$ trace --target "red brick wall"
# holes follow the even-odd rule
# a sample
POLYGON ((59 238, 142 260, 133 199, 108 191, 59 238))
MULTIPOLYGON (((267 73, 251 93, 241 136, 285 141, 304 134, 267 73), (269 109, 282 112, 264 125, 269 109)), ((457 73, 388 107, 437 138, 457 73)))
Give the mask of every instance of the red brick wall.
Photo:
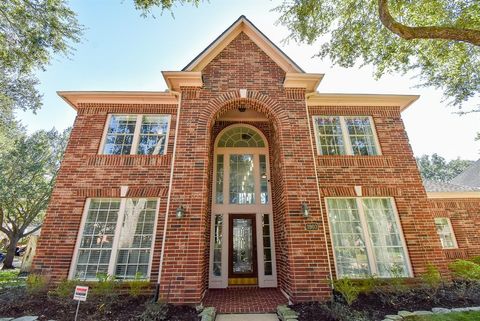
POLYGON ((458 245, 458 249, 447 249, 443 250, 449 262, 455 259, 463 259, 480 255, 480 199, 428 199, 432 209, 434 217, 445 217, 450 219, 458 245))
MULTIPOLYGON (((359 115, 372 116, 382 152, 382 156, 316 156, 318 167, 318 177, 322 195, 322 205, 327 216, 325 205, 325 197, 346 196, 356 197, 354 186, 362 186, 363 196, 382 196, 394 198, 408 250, 415 277, 424 272, 427 262, 437 265, 440 269, 445 270, 444 256, 433 223, 433 218, 426 195, 400 114, 400 109, 396 107, 360 107, 316 106, 309 108, 311 116, 316 115, 359 115)), ((331 243, 329 234, 327 242, 331 243)))
POLYGON ((156 282, 158 277, 158 270, 167 192, 169 181, 171 156, 173 149, 175 122, 177 105, 110 105, 90 104, 80 106, 78 112, 52 196, 40 237, 33 266, 34 270, 50 275, 53 281, 67 278, 84 208, 85 202, 88 197, 120 197, 120 186, 130 186, 128 197, 160 197, 160 207, 152 269, 151 280, 156 282), (123 156, 97 155, 104 130, 108 113, 142 113, 171 114, 171 120, 167 155, 159 156, 125 155, 123 156))

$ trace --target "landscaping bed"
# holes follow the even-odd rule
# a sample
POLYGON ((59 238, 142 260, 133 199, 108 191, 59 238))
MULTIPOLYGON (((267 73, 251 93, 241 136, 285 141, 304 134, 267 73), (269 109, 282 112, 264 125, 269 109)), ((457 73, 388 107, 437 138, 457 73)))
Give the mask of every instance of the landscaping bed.
MULTIPOLYGON (((367 293, 360 293, 354 302, 349 306, 341 293, 335 294, 332 302, 323 303, 315 302, 301 303, 290 306, 299 314, 298 321, 341 321, 345 320, 354 321, 372 320, 371 321, 383 320, 386 315, 395 314, 399 311, 404 310, 410 311, 425 310, 430 310, 435 307, 441 307, 450 308, 461 307, 480 306, 480 283, 471 281, 455 281, 455 282, 444 284, 434 289, 423 286, 408 288, 384 288, 380 287, 367 293)), ((470 320, 480 320, 480 316, 478 318, 470 320)), ((424 320, 422 319, 411 319, 414 320, 424 320)))
MULTIPOLYGON (((59 321, 73 320, 75 313, 77 303, 70 298, 64 298, 45 293, 41 294, 30 295, 23 288, 15 288, 7 291, 3 290, 0 294, 0 317, 18 317, 26 315, 33 315, 40 316, 39 320, 55 320, 59 321)), ((123 321, 142 320, 138 317, 145 311, 146 306, 151 303, 152 296, 143 296, 133 297, 129 294, 110 296, 89 296, 86 302, 81 302, 79 313, 79 320, 118 321, 123 321)), ((196 321, 200 320, 195 307, 185 306, 166 305, 165 309, 166 317, 164 320, 175 321, 196 321)))

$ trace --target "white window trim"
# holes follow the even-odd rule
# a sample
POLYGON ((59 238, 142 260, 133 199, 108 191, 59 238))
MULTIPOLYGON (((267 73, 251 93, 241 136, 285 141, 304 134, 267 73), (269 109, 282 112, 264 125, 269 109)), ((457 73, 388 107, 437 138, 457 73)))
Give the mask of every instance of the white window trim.
POLYGON ((317 151, 317 155, 326 156, 381 156, 382 152, 379 141, 373 117, 369 116, 361 115, 348 115, 344 116, 336 115, 313 115, 312 120, 314 131, 317 151), (323 155, 321 152, 321 146, 320 146, 318 130, 315 119, 323 117, 339 117, 340 124, 342 135, 343 143, 344 141, 345 154, 331 155, 323 155), (354 118, 357 117, 367 117, 369 120, 374 139, 375 147, 378 152, 374 155, 356 155, 353 153, 353 149, 345 120, 345 118, 354 118))
MULTIPOLYGON (((165 145, 163 154, 155 154, 149 156, 162 155, 166 155, 168 147, 169 138, 171 122, 171 114, 131 114, 113 113, 107 115, 106 124, 105 122, 103 134, 100 145, 98 150, 98 154, 103 155, 111 155, 109 154, 105 154, 104 150, 106 142, 106 138, 108 134, 108 129, 112 116, 130 116, 134 115, 137 117, 136 122, 135 129, 133 137, 132 146, 129 155, 136 155, 138 151, 138 147, 140 139, 140 130, 142 122, 143 116, 158 116, 167 117, 167 128, 165 138, 165 145)), ((123 156, 121 155, 111 154, 117 156, 123 156)))
POLYGON ((395 198, 386 196, 388 197, 325 197, 324 200, 327 211, 327 217, 329 229, 330 243, 333 250, 333 254, 336 279, 340 278, 337 266, 337 259, 335 253, 334 242, 330 218, 330 209, 328 205, 328 199, 355 199, 363 232, 364 230, 365 245, 367 252, 368 261, 372 275, 378 275, 376 265, 376 260, 372 242, 368 231, 365 213, 362 202, 363 199, 389 199, 394 213, 395 221, 398 227, 402 246, 405 252, 406 263, 407 267, 408 277, 414 277, 412 265, 411 264, 409 252, 406 243, 402 226, 399 217, 395 201, 395 198))
MULTIPOLYGON (((450 218, 446 217, 435 217, 434 220, 435 228, 436 226, 436 224, 435 220, 438 219, 446 219, 447 221, 447 223, 450 229, 451 235, 454 245, 453 247, 444 247, 442 242, 441 245, 442 245, 442 249, 447 249, 445 250, 452 249, 458 249, 458 245, 456 237, 450 218)), ((437 234, 441 242, 441 238, 440 233, 439 235, 437 231, 437 234)))
MULTIPOLYGON (((124 217, 127 199, 142 199, 142 197, 128 198, 103 198, 87 198, 85 203, 84 208, 75 246, 68 276, 69 280, 75 279, 75 272, 78 259, 78 255, 88 213, 92 199, 96 200, 100 199, 107 200, 120 200, 119 214, 117 219, 117 223, 114 236, 114 242, 111 249, 112 253, 110 257, 108 271, 107 273, 114 276, 115 268, 117 263, 116 261, 118 253, 118 244, 120 239, 119 235, 122 228, 122 221, 124 217)), ((153 260, 153 254, 157 230, 159 208, 160 206, 160 198, 145 197, 143 199, 156 201, 156 208, 153 231, 151 248, 150 249, 150 256, 148 269, 147 271, 148 275, 145 276, 145 280, 149 281, 150 279, 153 260)), ((86 281, 98 281, 95 279, 89 279, 86 281)))

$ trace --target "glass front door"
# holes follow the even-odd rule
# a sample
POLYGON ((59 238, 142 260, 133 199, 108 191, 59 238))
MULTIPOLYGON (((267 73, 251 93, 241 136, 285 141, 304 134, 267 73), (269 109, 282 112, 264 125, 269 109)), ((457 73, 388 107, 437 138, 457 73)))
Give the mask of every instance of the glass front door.
POLYGON ((244 282, 234 279, 251 278, 255 279, 257 275, 256 252, 256 237, 255 214, 230 214, 230 232, 229 249, 230 247, 229 264, 229 278, 233 280, 229 283, 237 284, 256 283, 256 280, 251 280, 251 282, 244 282))

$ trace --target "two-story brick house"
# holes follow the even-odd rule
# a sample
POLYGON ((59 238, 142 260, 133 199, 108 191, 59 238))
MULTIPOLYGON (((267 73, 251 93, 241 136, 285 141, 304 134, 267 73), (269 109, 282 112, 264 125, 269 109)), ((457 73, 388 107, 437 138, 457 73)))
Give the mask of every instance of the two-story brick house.
POLYGON ((372 274, 382 277, 397 275, 412 277, 419 276, 430 262, 444 271, 448 259, 480 254, 479 229, 480 192, 473 188, 441 195, 425 192, 401 117, 401 112, 416 100, 418 96, 317 93, 323 75, 304 72, 248 20, 242 16, 181 71, 162 72, 169 89, 164 92, 62 92, 58 93, 78 113, 47 213, 33 267, 57 280, 71 278, 94 280, 100 271, 125 280, 140 275, 159 285, 160 295, 168 293, 170 301, 181 303, 199 303, 208 289, 247 286, 279 289, 293 301, 322 299, 330 296, 329 279, 346 276, 361 277, 372 274), (452 225, 449 220, 459 210, 463 219, 452 225), (457 237, 454 244, 450 242, 454 229, 457 237))

